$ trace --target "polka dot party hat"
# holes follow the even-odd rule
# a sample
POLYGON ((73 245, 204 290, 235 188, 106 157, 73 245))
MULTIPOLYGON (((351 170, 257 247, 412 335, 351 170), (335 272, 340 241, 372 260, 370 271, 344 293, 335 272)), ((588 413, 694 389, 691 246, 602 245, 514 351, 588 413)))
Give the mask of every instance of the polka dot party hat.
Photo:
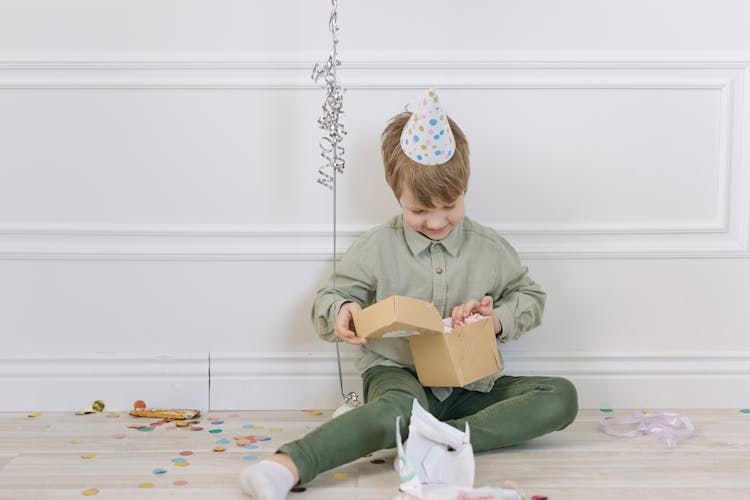
POLYGON ((416 110, 403 128, 401 139, 401 146, 406 155, 413 160, 424 165, 440 165, 449 160, 454 153, 455 143, 446 114, 443 110, 438 96, 434 88, 430 88, 424 97, 420 99, 416 110))

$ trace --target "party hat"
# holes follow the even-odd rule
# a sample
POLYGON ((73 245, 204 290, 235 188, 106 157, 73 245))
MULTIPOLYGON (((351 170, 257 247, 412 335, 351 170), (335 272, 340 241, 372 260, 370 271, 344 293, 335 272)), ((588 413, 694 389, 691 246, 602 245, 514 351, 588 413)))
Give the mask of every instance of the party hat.
POLYGON ((440 165, 449 160, 455 151, 455 141, 446 115, 442 108, 437 94, 434 88, 430 88, 425 96, 421 98, 415 111, 404 127, 401 137, 401 147, 408 157, 417 162, 424 165, 440 165))

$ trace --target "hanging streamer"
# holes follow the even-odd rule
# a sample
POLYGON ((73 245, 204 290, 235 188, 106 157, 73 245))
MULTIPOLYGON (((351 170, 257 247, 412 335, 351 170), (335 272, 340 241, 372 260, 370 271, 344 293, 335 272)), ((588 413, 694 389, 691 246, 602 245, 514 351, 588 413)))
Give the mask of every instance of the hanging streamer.
MULTIPOLYGON (((316 63, 313 69, 311 77, 317 83, 322 80, 326 91, 326 98, 322 107, 323 113, 317 121, 321 129, 327 131, 320 141, 321 155, 326 162, 318 171, 319 176, 317 182, 333 191, 333 251, 332 255, 333 271, 332 289, 336 290, 337 207, 336 178, 337 174, 342 174, 345 166, 344 156, 344 148, 340 145, 346 132, 340 118, 343 114, 343 94, 344 90, 337 78, 337 67, 341 65, 337 55, 337 33, 338 29, 337 18, 337 0, 332 0, 332 8, 329 20, 329 27, 332 37, 332 51, 325 63, 316 63)), ((340 350, 339 345, 341 340, 337 339, 336 350, 340 388, 344 403, 334 413, 334 417, 362 405, 356 392, 344 393, 340 350)))
POLYGON ((335 188, 335 175, 343 173, 345 164, 344 157, 344 148, 340 145, 346 132, 340 118, 343 114, 343 94, 344 90, 337 78, 336 68, 341 64, 337 57, 337 33, 338 29, 337 20, 337 0, 332 0, 332 9, 329 21, 329 29, 332 35, 332 51, 325 63, 316 63, 313 69, 311 77, 317 83, 322 81, 326 92, 326 97, 322 106, 323 112, 318 121, 319 127, 327 132, 320 141, 321 155, 326 162, 318 171, 319 176, 317 182, 331 189, 335 188))

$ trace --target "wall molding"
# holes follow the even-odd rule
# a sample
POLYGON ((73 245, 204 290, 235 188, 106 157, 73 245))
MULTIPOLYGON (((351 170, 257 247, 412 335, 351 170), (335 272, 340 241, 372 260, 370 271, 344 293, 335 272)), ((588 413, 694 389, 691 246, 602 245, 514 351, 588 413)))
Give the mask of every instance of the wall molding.
MULTIPOLYGON (((347 60, 340 70, 347 90, 422 88, 426 78, 441 88, 478 89, 674 89, 702 89, 721 93, 716 119, 721 123, 717 162, 719 169, 716 219, 677 224, 666 221, 630 226, 494 226, 510 239, 525 259, 666 258, 741 258, 750 257, 750 176, 746 151, 749 138, 742 128, 750 112, 744 102, 750 65, 750 54, 680 54, 604 56, 590 53, 544 53, 532 55, 485 54, 466 60, 461 53, 438 58, 433 54, 413 54, 396 57, 357 57, 347 60)), ((166 226, 120 227, 61 226, 46 224, 35 225, 0 226, 0 260, 329 260, 331 235, 319 227, 274 226, 259 228, 184 227, 166 226)), ((226 58, 204 59, 174 56, 157 59, 134 55, 93 59, 64 54, 53 57, 2 59, 0 63, 0 92, 13 89, 191 89, 320 90, 309 78, 315 58, 239 59, 226 58)), ((352 239, 368 228, 353 227, 342 230, 337 249, 346 248, 352 239)))
MULTIPOLYGON (((275 226, 238 228, 171 226, 116 226, 100 227, 49 225, 0 225, 0 260, 113 261, 329 261, 332 255, 333 237, 331 229, 318 226, 275 226)), ((668 228, 651 232, 612 228, 605 231, 570 227, 529 230, 493 226, 511 242, 523 258, 532 260, 553 259, 585 259, 742 258, 750 256, 746 240, 737 241, 724 233, 681 228, 668 228)), ((341 256, 351 243, 369 228, 348 226, 337 228, 337 257, 341 256)))
MULTIPOLYGON (((103 399, 109 409, 129 410, 134 400, 143 399, 152 405, 220 410, 335 408, 341 401, 335 352, 319 353, 262 353, 242 354, 214 352, 210 353, 134 354, 103 353, 81 354, 5 354, 0 357, 0 389, 4 396, 0 404, 0 411, 74 411, 91 404, 95 399, 103 399)), ((578 388, 582 408, 730 408, 747 406, 747 389, 750 385, 750 352, 591 353, 577 352, 510 352, 504 353, 506 373, 516 375, 557 375, 571 379, 578 388)), ((356 391, 361 395, 361 382, 355 367, 356 354, 344 347, 341 358, 345 392, 356 391)))

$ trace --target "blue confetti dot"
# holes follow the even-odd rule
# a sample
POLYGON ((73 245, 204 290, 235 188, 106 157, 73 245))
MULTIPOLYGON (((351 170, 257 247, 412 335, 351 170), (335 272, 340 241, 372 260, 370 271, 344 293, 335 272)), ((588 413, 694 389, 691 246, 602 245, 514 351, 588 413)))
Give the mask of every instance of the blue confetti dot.
POLYGON ((438 140, 440 137, 440 135, 436 134, 432 137, 436 140, 438 140))
POLYGON ((152 470, 153 475, 154 474, 163 474, 167 472, 166 469, 160 468, 156 468, 152 470))
POLYGON ((257 460, 258 457, 254 455, 247 455, 243 457, 243 460, 249 460, 247 461, 257 460))
POLYGON ((217 439, 216 444, 224 445, 225 444, 229 444, 230 441, 228 439, 224 438, 222 439, 218 440, 217 439))
POLYGON ((254 425, 250 424, 246 424, 241 426, 243 427, 241 428, 249 429, 254 428, 254 425))
POLYGON ((440 130, 440 135, 444 135, 445 131, 446 130, 440 130))
POLYGON ((409 144, 409 140, 407 139, 405 139, 405 144, 408 145, 409 144))
POLYGON ((435 126, 437 124, 437 120, 433 118, 429 120, 429 124, 432 126, 435 126))
POLYGON ((417 159, 420 160, 424 159, 423 158, 421 155, 417 155, 417 159))
POLYGON ((416 135, 414 135, 413 138, 414 142, 418 142, 419 141, 419 137, 416 135))
POLYGON ((215 425, 219 425, 224 423, 224 421, 222 420, 214 420, 216 421, 212 421, 211 424, 215 425))
POLYGON ((252 444, 245 445, 245 448, 248 449, 257 449, 258 447, 258 445, 253 444, 252 444))
POLYGON ((436 150, 435 153, 436 156, 438 156, 442 153, 441 152, 440 150, 436 150))

